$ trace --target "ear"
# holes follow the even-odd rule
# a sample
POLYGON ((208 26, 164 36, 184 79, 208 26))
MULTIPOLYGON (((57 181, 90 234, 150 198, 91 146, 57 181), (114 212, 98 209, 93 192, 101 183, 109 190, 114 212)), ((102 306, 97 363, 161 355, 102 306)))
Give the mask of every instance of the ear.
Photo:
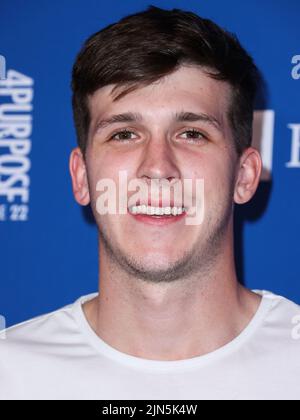
POLYGON ((73 193, 76 200, 80 205, 85 206, 90 203, 90 198, 88 184, 86 168, 85 161, 81 151, 79 148, 75 148, 71 153, 69 163, 69 168, 71 176, 72 182, 73 193))
POLYGON ((260 154, 255 148, 251 147, 245 150, 239 160, 237 178, 234 195, 234 200, 236 204, 243 204, 251 200, 255 193, 257 189, 260 180, 262 168, 262 162, 260 154))

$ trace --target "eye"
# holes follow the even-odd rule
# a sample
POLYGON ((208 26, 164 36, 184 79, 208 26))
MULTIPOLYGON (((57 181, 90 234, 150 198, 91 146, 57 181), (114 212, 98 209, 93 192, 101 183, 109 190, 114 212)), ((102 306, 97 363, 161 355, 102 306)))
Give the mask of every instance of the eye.
POLYGON ((192 140, 190 141, 197 140, 195 141, 201 140, 205 140, 206 138, 206 136, 201 132, 195 129, 190 129, 183 132, 182 135, 186 135, 186 137, 183 137, 187 140, 192 140))
POLYGON ((118 141, 120 142, 124 142, 129 141, 134 139, 131 136, 135 134, 133 132, 126 129, 124 130, 122 130, 115 133, 110 137, 110 140, 118 141))

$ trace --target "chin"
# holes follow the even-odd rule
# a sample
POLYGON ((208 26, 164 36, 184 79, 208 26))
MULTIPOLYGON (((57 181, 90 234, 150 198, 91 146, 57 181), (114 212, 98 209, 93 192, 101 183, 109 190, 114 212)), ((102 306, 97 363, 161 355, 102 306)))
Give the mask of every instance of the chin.
POLYGON ((134 255, 134 259, 139 267, 144 271, 155 272, 160 273, 167 272, 175 266, 180 260, 179 256, 177 259, 174 255, 170 255, 163 253, 154 252, 150 252, 145 255, 134 255))

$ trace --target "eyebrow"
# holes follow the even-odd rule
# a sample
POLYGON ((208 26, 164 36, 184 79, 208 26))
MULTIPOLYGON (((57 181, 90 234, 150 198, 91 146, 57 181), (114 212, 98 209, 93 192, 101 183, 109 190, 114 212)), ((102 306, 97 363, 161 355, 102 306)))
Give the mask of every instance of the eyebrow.
MULTIPOLYGON (((203 122, 208 124, 212 126, 218 130, 222 132, 220 123, 214 116, 203 113, 199 113, 189 112, 182 111, 174 114, 174 121, 179 122, 203 122)), ((142 115, 138 113, 129 112, 113 115, 105 119, 98 121, 96 125, 95 130, 102 129, 114 124, 119 123, 141 122, 143 119, 142 115)))

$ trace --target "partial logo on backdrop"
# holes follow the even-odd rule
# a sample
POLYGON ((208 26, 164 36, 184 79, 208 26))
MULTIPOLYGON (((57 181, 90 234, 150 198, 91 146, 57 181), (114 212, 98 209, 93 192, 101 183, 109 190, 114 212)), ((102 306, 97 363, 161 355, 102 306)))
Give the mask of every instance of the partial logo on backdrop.
POLYGON ((274 139, 274 134, 275 114, 274 110, 265 110, 261 111, 255 111, 254 115, 253 130, 253 136, 252 145, 259 150, 262 158, 263 166, 261 180, 266 181, 271 180, 272 176, 273 159, 274 139))
POLYGON ((295 123, 293 124, 288 124, 287 128, 288 127, 291 133, 291 148, 290 161, 286 163, 286 167, 291 168, 300 168, 300 124, 295 123))
POLYGON ((0 315, 0 340, 3 339, 7 338, 6 337, 5 331, 6 327, 6 320, 4 316, 0 315))
POLYGON ((295 80, 299 80, 300 78, 300 55, 296 55, 292 57, 292 61, 291 61, 293 66, 292 69, 292 78, 295 80))
POLYGON ((6 60, 4 56, 0 55, 0 80, 4 80, 6 77, 6 60))
MULTIPOLYGON (((263 163, 263 168, 261 180, 266 181, 270 181, 272 177, 273 164, 274 146, 275 110, 263 110, 261 111, 255 111, 254 115, 253 130, 253 146, 257 148, 260 151, 263 163)), ((282 163, 289 169, 300 169, 300 123, 291 123, 287 125, 287 133, 285 141, 288 141, 290 146, 290 160, 282 163)))
POLYGON ((30 186, 30 177, 29 173, 31 166, 30 154, 32 145, 31 138, 32 133, 33 89, 33 79, 21 73, 14 70, 9 70, 6 74, 5 69, 6 62, 2 60, 1 76, 6 76, 0 78, 0 222, 7 221, 27 221, 29 212, 30 186))

